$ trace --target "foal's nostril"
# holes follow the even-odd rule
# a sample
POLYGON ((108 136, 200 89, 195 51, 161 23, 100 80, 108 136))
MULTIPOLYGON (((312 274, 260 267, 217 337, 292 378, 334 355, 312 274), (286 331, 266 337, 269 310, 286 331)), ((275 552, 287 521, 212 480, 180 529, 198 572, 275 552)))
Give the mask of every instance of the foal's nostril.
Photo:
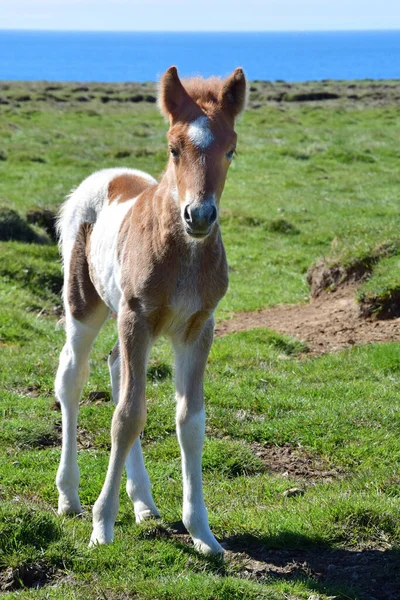
POLYGON ((183 213, 184 218, 187 223, 191 223, 192 219, 190 214, 188 205, 186 205, 184 209, 184 215, 183 213))
POLYGON ((184 207, 182 215, 187 230, 200 237, 208 234, 211 229, 211 227, 217 219, 218 213, 218 209, 213 201, 205 200, 207 201, 199 202, 189 203, 184 207))
POLYGON ((209 221, 210 225, 214 223, 217 218, 217 210, 215 205, 213 205, 212 208, 211 213, 209 217, 209 221))

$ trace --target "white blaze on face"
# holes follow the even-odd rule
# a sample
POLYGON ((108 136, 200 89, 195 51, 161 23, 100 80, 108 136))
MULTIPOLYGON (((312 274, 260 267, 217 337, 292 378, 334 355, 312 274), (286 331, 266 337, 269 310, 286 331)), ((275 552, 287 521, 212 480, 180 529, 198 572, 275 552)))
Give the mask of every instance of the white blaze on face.
POLYGON ((190 124, 188 130, 188 136, 190 140, 197 148, 201 149, 205 149, 209 147, 214 140, 214 136, 211 131, 210 126, 209 120, 207 116, 200 116, 190 124))

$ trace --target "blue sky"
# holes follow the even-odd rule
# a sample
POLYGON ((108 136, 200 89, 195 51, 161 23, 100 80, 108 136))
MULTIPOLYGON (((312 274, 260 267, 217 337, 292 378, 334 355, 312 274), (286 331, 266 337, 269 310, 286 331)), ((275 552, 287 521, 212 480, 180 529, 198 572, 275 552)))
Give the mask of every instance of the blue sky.
POLYGON ((395 0, 0 0, 0 29, 34 29, 156 31, 205 31, 252 31, 352 30, 361 29, 400 29, 400 0, 395 0))

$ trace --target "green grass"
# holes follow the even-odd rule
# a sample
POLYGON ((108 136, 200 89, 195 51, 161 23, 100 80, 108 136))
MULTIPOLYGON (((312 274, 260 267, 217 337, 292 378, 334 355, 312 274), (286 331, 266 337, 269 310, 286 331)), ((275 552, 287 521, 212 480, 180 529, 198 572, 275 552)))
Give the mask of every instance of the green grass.
MULTIPOLYGON (((266 106, 246 113, 237 128, 239 136, 238 154, 228 178, 222 204, 222 222, 231 270, 231 289, 220 308, 225 312, 257 308, 284 302, 298 302, 309 294, 304 275, 311 263, 322 256, 343 259, 368 255, 376 244, 398 240, 399 223, 398 204, 400 119, 396 105, 358 108, 336 105, 327 107, 290 104, 284 107, 266 106), (271 285, 278 278, 281 286, 271 285)), ((20 107, 2 106, 1 147, 8 159, 0 162, 0 204, 15 208, 23 214, 35 204, 43 207, 59 205, 70 190, 95 169, 123 164, 145 170, 158 177, 166 162, 165 124, 153 104, 104 103, 95 98, 89 103, 70 102, 62 103, 24 102, 20 107), (120 159, 121 152, 130 155, 120 159)), ((63 93, 73 95, 71 90, 63 93)))
MULTIPOLYGON (((313 594, 320 597, 365 598, 365 585, 344 572, 340 580, 318 577, 318 571, 250 576, 245 564, 252 552, 287 553, 286 566, 302 551, 318 558, 368 550, 394 558, 400 547, 400 456, 399 419, 400 346, 396 344, 368 345, 332 355, 307 358, 302 342, 262 329, 215 339, 206 374, 207 435, 204 450, 204 485, 211 526, 217 537, 248 554, 230 554, 224 564, 197 555, 185 538, 169 534, 166 525, 135 525, 132 507, 123 489, 114 545, 88 550, 92 506, 100 491, 108 462, 112 401, 91 402, 90 391, 109 391, 107 356, 115 341, 115 322, 108 322, 93 349, 90 381, 84 390, 79 422, 82 518, 61 518, 56 515, 57 493, 54 481, 60 454, 60 412, 53 409, 53 379, 65 333, 56 326, 62 278, 56 245, 14 242, 0 242, 0 453, 0 581, 14 569, 14 580, 28 581, 26 573, 35 569, 48 574, 43 588, 10 591, 8 598, 29 598, 252 599, 306 599, 313 594), (261 451, 292 448, 294 455, 311 459, 331 474, 302 478, 284 464, 273 471, 261 451), (304 496, 286 498, 285 491, 295 486, 304 488, 304 496)), ((383 294, 398 285, 398 208, 400 119, 397 107, 301 106, 291 102, 283 109, 267 105, 248 112, 238 126, 240 154, 231 168, 223 198, 222 227, 230 265, 230 290, 219 311, 219 318, 239 310, 252 310, 279 303, 304 301, 309 295, 305 271, 322 256, 348 264, 373 255, 373 276, 359 294, 383 294)), ((87 104, 41 102, 37 99, 15 105, 1 105, 0 146, 0 203, 24 215, 32 206, 56 207, 73 186, 95 169, 123 164, 158 174, 166 163, 165 125, 152 104, 103 103, 96 97, 87 104)), ((164 524, 181 519, 180 455, 175 433, 172 354, 166 342, 160 341, 152 352, 147 381, 148 419, 143 440, 145 459, 164 524)), ((388 582, 398 576, 394 568, 385 575, 388 582)), ((23 84, 7 93, 23 94, 23 84)))

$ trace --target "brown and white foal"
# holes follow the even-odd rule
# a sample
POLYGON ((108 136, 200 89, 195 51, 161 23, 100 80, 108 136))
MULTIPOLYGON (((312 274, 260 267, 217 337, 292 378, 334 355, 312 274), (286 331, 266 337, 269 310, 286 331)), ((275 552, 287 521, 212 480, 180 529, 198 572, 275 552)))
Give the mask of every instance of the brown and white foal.
POLYGON ((193 538, 196 548, 205 553, 219 553, 223 550, 210 531, 202 489, 201 459, 205 425, 203 394, 203 375, 213 336, 213 313, 228 286, 227 264, 218 221, 219 204, 228 168, 236 146, 234 120, 245 107, 246 83, 243 71, 238 67, 227 80, 197 78, 180 81, 175 67, 170 67, 161 78, 159 97, 161 111, 171 124, 168 132, 169 162, 159 183, 145 172, 123 168, 101 170, 84 180, 64 204, 59 221, 59 229, 65 276, 64 297, 66 317, 66 343, 61 353, 55 388, 62 409, 63 435, 61 459, 57 475, 60 514, 81 513, 81 506, 78 494, 79 476, 76 441, 77 418, 80 395, 89 373, 88 357, 94 340, 111 311, 117 313, 119 338, 109 358, 113 398, 116 405, 111 428, 112 447, 105 483, 93 510, 93 529, 91 544, 111 542, 119 504, 120 482, 125 462, 127 473, 127 492, 133 503, 137 522, 159 514, 152 498, 150 482, 143 461, 139 435, 146 422, 145 386, 147 361, 152 344, 161 334, 169 337, 174 349, 177 410, 176 423, 182 458, 183 488, 183 522, 193 538))

